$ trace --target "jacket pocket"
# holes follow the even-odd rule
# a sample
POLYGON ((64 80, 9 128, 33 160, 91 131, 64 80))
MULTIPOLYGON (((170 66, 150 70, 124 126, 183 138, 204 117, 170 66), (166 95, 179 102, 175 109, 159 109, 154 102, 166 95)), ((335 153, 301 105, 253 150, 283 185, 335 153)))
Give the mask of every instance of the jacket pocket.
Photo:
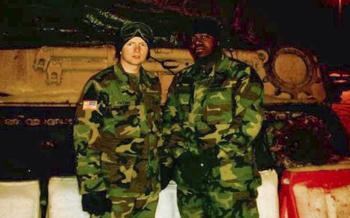
POLYGON ((188 116, 189 113, 191 109, 190 102, 191 97, 190 93, 189 93, 183 92, 185 93, 179 93, 178 98, 179 105, 181 113, 179 113, 179 119, 184 121, 187 120, 188 116))
POLYGON ((204 118, 206 122, 210 125, 229 123, 232 122, 232 92, 231 88, 223 88, 219 87, 221 88, 212 88, 208 89, 208 93, 204 101, 204 118))
POLYGON ((113 184, 126 185, 126 187, 128 187, 132 181, 137 175, 137 173, 134 168, 136 163, 136 159, 137 159, 136 155, 131 155, 126 153, 117 155, 114 154, 102 153, 101 157, 101 161, 102 169, 105 179, 107 180, 109 184, 113 184))

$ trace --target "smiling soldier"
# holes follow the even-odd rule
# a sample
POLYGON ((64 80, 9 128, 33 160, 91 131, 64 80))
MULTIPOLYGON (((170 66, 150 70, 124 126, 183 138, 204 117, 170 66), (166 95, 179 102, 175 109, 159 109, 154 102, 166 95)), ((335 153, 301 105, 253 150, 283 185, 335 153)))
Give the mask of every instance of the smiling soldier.
POLYGON ((190 49, 195 60, 194 64, 183 71, 173 82, 164 112, 163 123, 163 132, 164 144, 161 154, 162 170, 165 175, 172 175, 168 171, 174 169, 173 178, 178 185, 179 208, 182 218, 215 218, 236 217, 253 218, 258 217, 256 203, 257 187, 260 183, 259 175, 253 164, 253 151, 251 143, 260 130, 262 122, 262 112, 263 88, 261 81, 253 69, 245 64, 224 56, 220 48, 219 39, 220 28, 216 22, 209 18, 197 19, 194 25, 194 32, 190 49))

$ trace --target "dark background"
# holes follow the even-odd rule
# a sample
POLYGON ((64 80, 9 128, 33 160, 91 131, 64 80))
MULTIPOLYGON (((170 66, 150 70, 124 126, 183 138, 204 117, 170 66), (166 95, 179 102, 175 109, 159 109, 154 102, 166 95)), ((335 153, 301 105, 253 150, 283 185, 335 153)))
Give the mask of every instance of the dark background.
POLYGON ((334 68, 340 68, 349 69, 350 59, 348 53, 350 49, 350 8, 349 1, 343 1, 344 4, 340 15, 337 5, 337 1, 330 2, 327 5, 327 0, 322 1, 304 0, 283 1, 271 0, 260 1, 256 0, 250 2, 250 6, 257 9, 257 13, 262 15, 267 21, 269 27, 275 30, 275 40, 282 44, 292 44, 297 47, 306 48, 319 57, 320 61, 334 68))
POLYGON ((309 50, 318 57, 319 61, 330 69, 350 69, 350 62, 347 54, 350 49, 350 0, 343 0, 342 13, 339 15, 338 0, 182 0, 105 0, 101 1, 89 0, 0 0, 0 48, 19 48, 38 47, 43 45, 56 46, 66 45, 71 46, 104 44, 113 42, 116 32, 124 21, 129 20, 142 21, 152 26, 158 38, 158 42, 164 46, 183 46, 181 37, 190 31, 191 19, 200 16, 210 16, 222 20, 228 33, 227 38, 227 46, 231 47, 275 49, 282 46, 292 46, 309 50))

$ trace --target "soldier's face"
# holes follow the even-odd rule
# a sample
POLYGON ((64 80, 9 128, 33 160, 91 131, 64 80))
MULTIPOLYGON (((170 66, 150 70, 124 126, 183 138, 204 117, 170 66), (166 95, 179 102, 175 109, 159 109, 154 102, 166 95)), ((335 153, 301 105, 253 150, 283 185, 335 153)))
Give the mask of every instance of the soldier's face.
POLYGON ((121 58, 121 62, 125 62, 132 65, 141 65, 146 59, 148 52, 149 49, 147 43, 140 37, 134 37, 127 41, 122 48, 120 58, 121 58))
POLYGON ((195 58, 203 58, 213 53, 217 45, 217 43, 216 39, 212 36, 208 34, 204 33, 197 33, 192 37, 191 50, 191 51, 195 58))

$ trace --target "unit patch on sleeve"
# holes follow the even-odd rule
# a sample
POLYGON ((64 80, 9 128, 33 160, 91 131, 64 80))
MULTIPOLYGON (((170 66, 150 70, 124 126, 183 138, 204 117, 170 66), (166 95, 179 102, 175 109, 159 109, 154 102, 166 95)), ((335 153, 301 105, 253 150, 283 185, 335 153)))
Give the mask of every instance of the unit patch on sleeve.
POLYGON ((96 110, 97 108, 97 101, 93 101, 87 100, 85 101, 83 101, 83 108, 81 109, 86 110, 96 110))

